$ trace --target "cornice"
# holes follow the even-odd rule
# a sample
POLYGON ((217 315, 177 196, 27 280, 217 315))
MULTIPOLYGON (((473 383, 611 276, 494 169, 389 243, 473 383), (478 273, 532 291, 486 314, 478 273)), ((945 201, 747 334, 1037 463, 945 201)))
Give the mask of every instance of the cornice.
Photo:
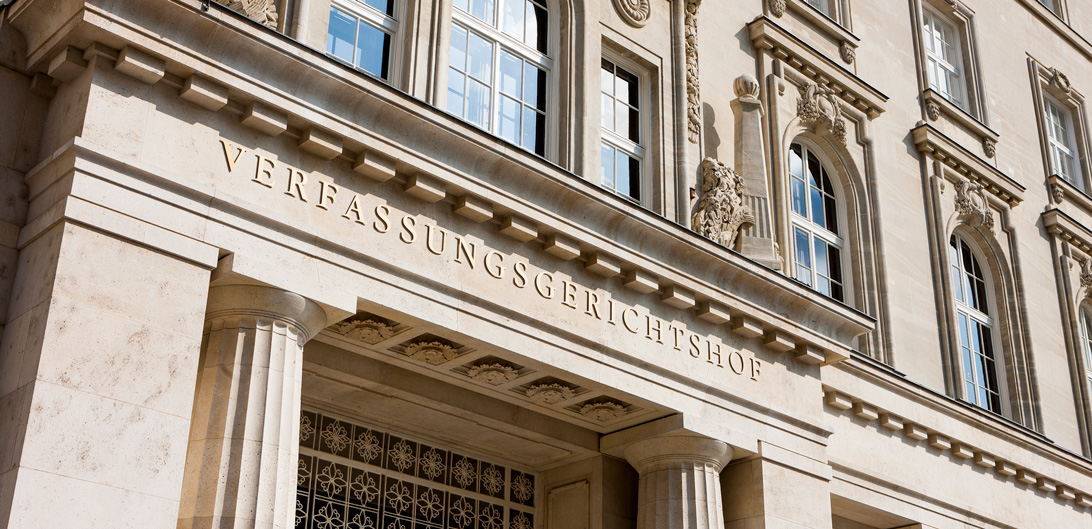
POLYGON ((1025 187, 1015 181, 927 123, 919 122, 918 126, 911 131, 914 142, 919 152, 931 154, 937 159, 956 172, 983 186, 992 194, 1012 207, 1022 202, 1025 187))
POLYGON ((756 48, 768 50, 776 57, 784 61, 804 74, 814 82, 832 89, 839 98, 868 115, 870 119, 874 119, 884 112, 888 98, 883 94, 846 69, 784 29, 768 17, 761 16, 748 24, 750 39, 756 48))
POLYGON ((1041 216, 1044 228, 1049 233, 1060 237, 1086 254, 1092 255, 1092 231, 1062 211, 1056 208, 1052 208, 1043 212, 1041 216))

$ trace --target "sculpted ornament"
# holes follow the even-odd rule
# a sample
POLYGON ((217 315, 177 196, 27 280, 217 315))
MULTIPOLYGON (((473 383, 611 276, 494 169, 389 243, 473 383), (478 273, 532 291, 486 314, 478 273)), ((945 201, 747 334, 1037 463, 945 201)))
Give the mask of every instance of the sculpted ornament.
POLYGON ((769 8, 772 15, 779 18, 785 14, 786 8, 786 0, 769 0, 769 8))
MULTIPOLYGON (((1078 256, 1077 258, 1081 267, 1079 278, 1081 287, 1087 288, 1092 287, 1092 259, 1085 257, 1078 256)), ((1086 294, 1092 297, 1092 290, 1090 290, 1086 294)))
POLYGON ((278 14, 274 0, 232 0, 227 3, 226 7, 244 15, 271 29, 277 29, 278 23, 278 14))
POLYGON ((926 112, 928 117, 930 121, 936 121, 940 116, 940 107, 936 102, 932 101, 928 101, 926 104, 926 112))
POLYGON ((802 88, 802 96, 798 101, 797 112, 799 118, 804 125, 814 127, 816 134, 831 134, 840 145, 846 145, 847 127, 837 97, 831 89, 810 83, 802 88))
POLYGON ((843 41, 840 47, 840 54, 843 61, 848 64, 852 64, 855 59, 855 48, 847 42, 843 41))
POLYGON ((395 334, 394 329, 389 325, 369 319, 359 319, 355 318, 337 323, 334 327, 334 331, 348 338, 357 340, 373 345, 390 337, 395 334))
POLYGON ((1065 74, 1061 73, 1058 68, 1050 68, 1051 77, 1048 83, 1053 87, 1068 95, 1071 93, 1072 89, 1070 82, 1065 74))
POLYGON ((687 106, 688 124, 688 138, 691 143, 698 143, 701 126, 701 109, 698 62, 697 35, 697 13, 701 0, 687 0, 685 8, 685 42, 687 106))
POLYGON ((612 401, 605 401, 603 402, 586 404, 581 408, 580 413, 584 416, 599 422, 607 422, 618 418, 625 414, 624 406, 612 401))
POLYGON ((1051 186, 1051 194, 1053 199, 1055 203, 1062 203, 1065 197, 1065 192, 1063 188, 1059 185, 1056 184, 1051 186))
POLYGON ((728 167, 712 158, 707 158, 701 163, 702 179, 702 193, 691 220, 691 229, 710 240, 729 248, 733 247, 741 229, 754 224, 754 217, 749 208, 743 204, 743 179, 728 167))
POLYGON ((532 385, 526 392, 527 397, 533 401, 538 403, 550 405, 556 404, 572 398, 575 394, 574 390, 570 387, 559 383, 532 385))
POLYGON ((404 353, 412 359, 418 362, 433 365, 439 365, 453 359, 457 356, 456 350, 449 345, 436 341, 428 342, 422 341, 410 344, 405 348, 404 353))
POLYGON ((496 386, 512 381, 518 376, 518 372, 512 367, 499 363, 491 364, 479 364, 470 368, 467 374, 470 378, 476 381, 496 386))
POLYGON ((990 139, 985 139, 983 143, 984 149, 984 154, 989 158, 993 158, 996 154, 996 142, 990 139))
POLYGON ((955 183, 956 193, 955 202, 959 220, 972 227, 982 227, 991 232, 994 227, 994 221, 993 214, 988 201, 985 189, 982 185, 968 180, 960 180, 955 183))
POLYGON ((613 4, 625 22, 635 27, 643 27, 650 20, 651 10, 650 0, 613 0, 613 4))

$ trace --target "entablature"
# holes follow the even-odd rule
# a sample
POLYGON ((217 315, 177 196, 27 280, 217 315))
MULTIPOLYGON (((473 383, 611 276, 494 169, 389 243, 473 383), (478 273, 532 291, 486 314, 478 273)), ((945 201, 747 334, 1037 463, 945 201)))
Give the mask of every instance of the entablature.
POLYGON ((957 173, 984 187, 987 191, 1009 206, 1014 207, 1023 201, 1025 187, 969 151, 927 123, 920 123, 912 132, 913 140, 919 152, 929 154, 957 173))

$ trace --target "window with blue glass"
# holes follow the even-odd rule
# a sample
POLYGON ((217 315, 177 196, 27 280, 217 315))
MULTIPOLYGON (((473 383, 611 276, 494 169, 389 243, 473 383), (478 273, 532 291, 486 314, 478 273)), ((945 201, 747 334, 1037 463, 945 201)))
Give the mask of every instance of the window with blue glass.
POLYGON ((959 338, 960 357, 962 366, 965 399, 971 403, 996 413, 1002 413, 998 361, 995 353, 994 338, 994 323, 990 307, 987 278, 976 256, 967 243, 957 236, 951 236, 949 247, 949 258, 951 265, 959 338))
POLYGON ((455 0, 452 18, 446 107, 449 112, 516 145, 541 155, 547 154, 548 103, 548 77, 553 64, 549 54, 549 25, 548 12, 544 0, 455 0))
POLYGON ((641 89, 638 76, 611 60, 603 59, 601 67, 601 185, 637 202, 641 201, 642 167, 646 149, 642 144, 641 89))
POLYGON ((825 295, 840 301, 845 301, 846 290, 843 278, 843 250, 845 243, 839 224, 840 205, 837 192, 826 169, 818 156, 806 144, 795 143, 790 146, 788 161, 791 191, 792 219, 793 274, 796 279, 825 295))
POLYGON ((337 1, 331 4, 326 53, 355 67, 389 81, 394 59, 392 42, 398 31, 399 26, 395 11, 396 0, 367 0, 353 1, 337 1))

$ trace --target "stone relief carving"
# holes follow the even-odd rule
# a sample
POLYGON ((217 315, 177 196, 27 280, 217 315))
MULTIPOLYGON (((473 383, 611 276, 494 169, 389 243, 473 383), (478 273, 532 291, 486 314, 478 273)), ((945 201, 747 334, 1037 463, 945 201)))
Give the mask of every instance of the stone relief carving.
POLYGON ((772 15, 779 18, 783 16, 786 11, 786 0, 769 0, 769 8, 772 15))
POLYGON ((392 336, 396 333, 393 328, 387 324, 366 318, 362 319, 354 318, 335 324, 334 331, 348 338, 371 344, 375 344, 392 336))
POLYGON ((843 41, 840 47, 840 54, 843 61, 848 64, 852 64, 855 59, 855 48, 847 42, 843 41))
POLYGON ((584 416, 599 422, 607 422, 618 418, 625 414, 625 410, 623 406, 613 401, 606 401, 602 402, 585 404, 579 412, 584 416))
POLYGON ((272 29, 277 29, 278 23, 278 15, 276 6, 274 0, 232 0, 227 3, 227 7, 252 19, 263 25, 272 29))
MULTIPOLYGON (((1092 287, 1092 260, 1087 257, 1078 256, 1077 259, 1081 267, 1079 275, 1079 279, 1081 287, 1088 288, 1092 287)), ((1092 290, 1090 290, 1085 294, 1092 297, 1092 290)))
POLYGON ((438 341, 419 341, 406 346, 404 353, 412 359, 418 362, 433 365, 438 365, 454 359, 457 355, 455 348, 438 341))
POLYGON ((987 138, 983 140, 984 154, 989 158, 993 158, 996 154, 996 141, 987 138))
POLYGON ((815 128, 815 132, 822 135, 829 134, 841 145, 846 145, 847 128, 837 97, 831 89, 810 83, 801 88, 802 96, 798 101, 797 112, 800 121, 807 126, 815 128))
POLYGON ((643 27, 650 20, 651 10, 650 0, 613 0, 613 4, 625 22, 635 27, 643 27))
POLYGON ((703 236, 726 247, 732 248, 742 228, 754 224, 754 217, 749 208, 743 204, 743 179, 731 169, 712 158, 707 158, 701 163, 702 181, 702 193, 691 220, 691 229, 703 236))
POLYGON ((685 8, 685 42, 687 107, 688 125, 688 138, 691 143, 698 143, 701 126, 701 110, 697 40, 697 13, 701 0, 687 0, 685 8))
POLYGON ((930 121, 934 121, 940 118, 940 107, 936 102, 932 101, 928 101, 926 104, 926 112, 928 117, 930 121))
POLYGON ((540 384, 529 387, 526 392, 527 397, 533 401, 538 403, 551 405, 559 403, 569 399, 575 395, 575 391, 570 387, 566 385, 558 383, 551 383, 549 384, 540 384))
POLYGON ((1049 81, 1049 85, 1068 95, 1072 92, 1072 87, 1066 75, 1062 73, 1056 68, 1053 67, 1049 69, 1051 76, 1049 81))
POLYGON ((1051 195, 1055 203, 1062 203, 1065 197, 1065 192, 1063 188, 1059 185, 1051 185, 1051 195))
POLYGON ((956 192, 955 203, 959 220, 972 227, 982 227, 992 232, 994 225, 994 219, 992 209, 990 208, 985 188, 980 184, 967 180, 959 180, 954 185, 956 192))
POLYGON ((501 385, 511 381, 518 377, 518 371, 510 366, 499 363, 483 364, 473 365, 468 371, 467 376, 476 381, 495 386, 501 385))
POLYGON ((744 74, 736 78, 733 83, 733 87, 735 95, 740 98, 758 98, 760 91, 760 86, 756 78, 748 74, 744 74))

